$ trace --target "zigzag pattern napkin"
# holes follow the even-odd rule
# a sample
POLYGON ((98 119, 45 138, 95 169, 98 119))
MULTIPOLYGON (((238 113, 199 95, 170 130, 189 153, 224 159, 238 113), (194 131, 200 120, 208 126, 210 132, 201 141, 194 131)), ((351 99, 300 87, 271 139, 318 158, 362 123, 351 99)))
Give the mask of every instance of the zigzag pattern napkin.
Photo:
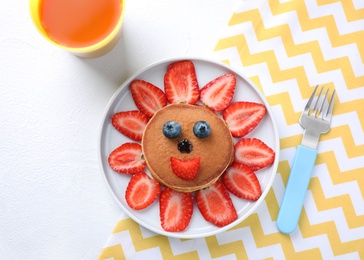
POLYGON ((298 0, 292 1, 266 1, 244 1, 232 16, 226 29, 216 45, 213 56, 240 70, 256 84, 266 97, 271 106, 279 128, 281 148, 278 172, 272 187, 265 200, 258 210, 244 221, 229 231, 210 237, 200 239, 184 240, 157 235, 143 228, 124 215, 117 224, 113 233, 101 253, 99 259, 263 259, 364 259, 364 0, 298 0), (331 132, 321 136, 318 147, 319 152, 305 200, 298 228, 295 232, 289 235, 284 235, 278 232, 275 223, 297 146, 301 141, 303 132, 297 121, 313 89, 318 84, 337 90, 331 132))

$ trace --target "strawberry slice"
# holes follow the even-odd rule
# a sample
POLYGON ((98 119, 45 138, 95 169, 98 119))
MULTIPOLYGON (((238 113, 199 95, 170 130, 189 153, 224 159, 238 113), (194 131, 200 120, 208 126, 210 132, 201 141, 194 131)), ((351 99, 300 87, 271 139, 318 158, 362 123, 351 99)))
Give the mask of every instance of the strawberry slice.
POLYGON ((248 166, 251 170, 256 171, 269 165, 273 163, 275 158, 275 152, 262 141, 256 138, 242 138, 236 143, 234 148, 235 150, 235 162, 242 163, 248 166))
POLYGON ((195 104, 199 99, 200 93, 197 79, 194 65, 191 61, 187 60, 173 63, 169 66, 166 73, 164 77, 164 88, 167 100, 171 103, 182 103, 195 104))
POLYGON ((138 109, 150 118, 153 116, 156 111, 163 107, 167 105, 167 100, 162 90, 154 85, 148 82, 141 80, 135 80, 131 82, 130 87, 132 97, 138 109))
POLYGON ((235 102, 226 108, 223 113, 223 118, 227 124, 229 129, 234 137, 240 138, 246 135, 252 131, 260 122, 266 113, 266 108, 263 104, 251 102, 235 102))
POLYGON ((124 143, 113 151, 110 153, 108 160, 110 166, 114 171, 125 174, 132 174, 137 173, 143 171, 146 165, 145 161, 142 157, 142 148, 140 144, 136 143, 124 143))
POLYGON ((238 197, 241 198, 254 201, 258 200, 262 193, 259 181, 255 173, 247 166, 243 164, 237 163, 233 163, 226 171, 222 177, 222 181, 226 188, 232 193, 238 197))
POLYGON ((165 188, 161 193, 159 198, 160 210, 160 215, 161 225, 164 230, 173 232, 178 231, 182 231, 186 229, 190 222, 193 212, 193 197, 191 193, 185 193, 176 191, 169 188, 165 188))
POLYGON ((173 172, 179 177, 186 180, 193 180, 196 176, 197 175, 200 162, 200 157, 185 160, 177 159, 179 158, 170 157, 171 167, 173 172))
POLYGON ((200 97, 201 102, 207 106, 214 111, 221 111, 225 109, 230 103, 233 98, 235 90, 236 84, 236 76, 232 73, 227 73, 211 81, 202 88, 200 93, 201 99, 200 97))
POLYGON ((126 201, 128 205, 132 208, 136 210, 140 210, 145 208, 151 205, 157 198, 159 194, 160 190, 160 185, 158 181, 149 177, 145 172, 140 172, 133 175, 130 180, 126 189, 125 196, 126 201))
POLYGON ((196 204, 205 220, 219 227, 225 226, 231 223, 237 219, 237 213, 229 194, 227 190, 221 182, 217 181, 212 185, 205 189, 197 191, 196 196, 196 204))
POLYGON ((147 116, 139 111, 135 110, 131 111, 127 111, 119 112, 113 115, 111 121, 112 125, 120 132, 126 136, 134 140, 139 141, 142 139, 142 134, 143 136, 144 129, 149 120, 147 116))

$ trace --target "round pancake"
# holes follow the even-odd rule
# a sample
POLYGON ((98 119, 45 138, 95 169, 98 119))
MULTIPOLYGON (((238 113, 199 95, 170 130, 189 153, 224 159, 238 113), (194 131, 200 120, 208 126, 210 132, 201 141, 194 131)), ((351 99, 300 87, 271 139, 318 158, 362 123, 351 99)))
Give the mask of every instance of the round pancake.
POLYGON ((206 187, 214 183, 231 163, 234 159, 234 146, 231 134, 225 123, 220 117, 205 106, 191 105, 183 103, 171 104, 157 111, 147 124, 143 134, 142 143, 143 155, 152 176, 166 186, 178 191, 187 192, 192 192, 206 187), (200 157, 200 166, 196 177, 192 180, 184 180, 173 173, 170 162, 170 157, 173 157, 184 160, 200 157), (179 137, 172 139, 165 137, 162 130, 166 121, 176 121, 181 125, 182 131, 179 137), (193 127, 196 122, 201 120, 205 121, 211 126, 211 132, 209 136, 205 138, 199 138, 194 135, 193 131, 193 127), (194 147, 190 153, 183 153, 178 150, 178 142, 183 139, 188 139, 194 147))

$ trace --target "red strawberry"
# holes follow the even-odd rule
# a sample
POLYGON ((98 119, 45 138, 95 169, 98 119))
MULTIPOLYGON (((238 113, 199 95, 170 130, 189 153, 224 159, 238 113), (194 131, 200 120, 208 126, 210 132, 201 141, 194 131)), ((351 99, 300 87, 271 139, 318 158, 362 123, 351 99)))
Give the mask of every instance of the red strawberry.
POLYGON ((273 163, 275 158, 275 152, 263 142, 261 140, 254 138, 241 138, 235 145, 235 162, 242 163, 248 166, 251 170, 256 171, 269 165, 273 163))
POLYGON ((139 172, 132 176, 130 180, 126 189, 125 196, 126 201, 128 205, 132 208, 136 210, 140 210, 145 208, 151 205, 157 198, 159 194, 160 189, 160 185, 158 181, 149 177, 145 172, 139 172))
POLYGON ((199 99, 200 93, 194 65, 191 61, 188 60, 176 62, 172 64, 168 67, 167 71, 164 77, 164 88, 167 99, 171 103, 181 103, 195 104, 199 99))
POLYGON ((206 85, 202 88, 200 93, 201 97, 200 99, 202 103, 209 107, 212 111, 221 111, 225 109, 230 103, 233 98, 235 90, 236 84, 236 76, 232 73, 227 73, 213 80, 206 85))
POLYGON ((142 80, 134 80, 130 85, 131 92, 134 102, 140 111, 150 118, 153 116, 156 111, 165 106, 166 106, 167 102, 166 98, 163 91, 161 89, 150 83, 142 80))
POLYGON ((233 136, 239 138, 244 136, 253 130, 259 123, 266 113, 266 107, 262 104, 251 102, 237 102, 233 103, 224 110, 223 114, 223 118, 227 124, 233 136))
POLYGON ((173 232, 178 231, 182 231, 186 229, 190 222, 193 212, 193 198, 191 193, 185 193, 176 191, 169 188, 165 188, 161 193, 159 198, 160 206, 160 215, 161 225, 164 230, 173 232))
POLYGON ((146 164, 142 156, 142 148, 140 144, 136 143, 124 143, 113 151, 110 153, 108 160, 110 167, 115 171, 121 173, 132 174, 140 172, 144 170, 146 164))
POLYGON ((234 163, 227 169, 222 178, 223 183, 228 190, 235 195, 240 198, 254 201, 258 200, 262 193, 259 181, 255 173, 247 166, 243 164, 238 163, 234 163))
POLYGON ((134 140, 139 141, 142 139, 143 132, 145 127, 148 122, 148 120, 147 116, 139 111, 135 110, 131 111, 129 111, 119 112, 113 115, 111 121, 113 126, 120 132, 126 136, 134 140))
POLYGON ((225 226, 231 223, 237 219, 237 213, 232 201, 228 192, 224 186, 219 180, 212 185, 205 189, 199 190, 196 194, 196 204, 205 220, 219 227, 225 226))
POLYGON ((186 180, 192 180, 196 177, 198 170, 200 162, 200 157, 199 157, 186 160, 177 159, 179 158, 170 157, 171 166, 174 173, 179 177, 186 180))

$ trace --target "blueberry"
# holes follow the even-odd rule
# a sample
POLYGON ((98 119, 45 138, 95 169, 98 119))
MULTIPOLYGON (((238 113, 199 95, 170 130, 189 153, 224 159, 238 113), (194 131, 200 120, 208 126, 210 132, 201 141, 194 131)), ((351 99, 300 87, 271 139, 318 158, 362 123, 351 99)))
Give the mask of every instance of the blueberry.
POLYGON ((167 121, 163 126, 163 134, 168 138, 172 139, 178 137, 181 133, 182 129, 179 123, 172 121, 167 121))
POLYGON ((197 136, 199 138, 205 138, 210 135, 211 130, 210 126, 207 122, 203 121, 199 121, 197 122, 196 122, 193 128, 193 131, 196 137, 197 136))
POLYGON ((184 139, 179 141, 177 146, 179 151, 182 153, 189 153, 193 150, 193 146, 191 142, 187 139, 184 139))

